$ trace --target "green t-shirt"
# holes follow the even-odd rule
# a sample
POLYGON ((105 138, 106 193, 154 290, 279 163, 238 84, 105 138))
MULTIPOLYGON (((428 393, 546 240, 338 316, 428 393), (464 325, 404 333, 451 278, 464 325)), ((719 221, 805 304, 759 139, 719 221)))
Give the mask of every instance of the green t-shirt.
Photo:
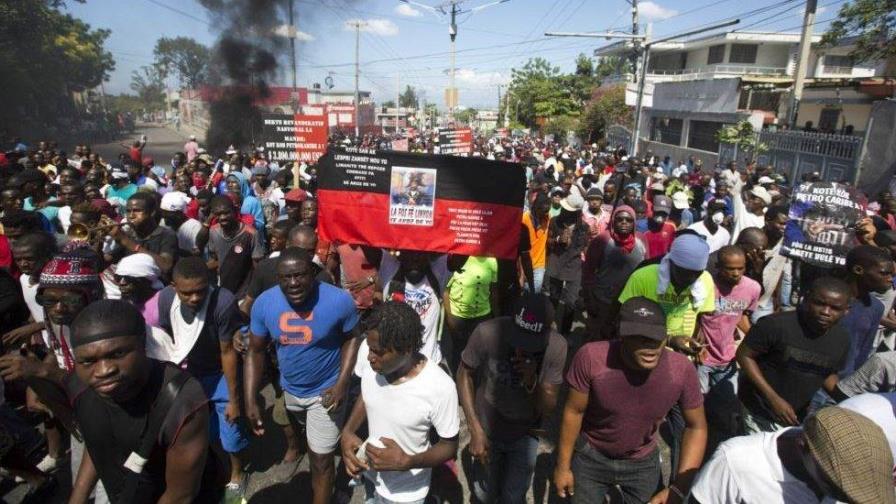
POLYGON ((478 257, 470 256, 462 269, 452 275, 446 286, 450 302, 450 310, 452 315, 466 319, 471 319, 486 316, 491 312, 490 297, 491 285, 497 282, 497 259, 489 257, 478 257))
POLYGON ((659 280, 659 264, 651 264, 635 270, 629 278, 619 297, 619 302, 623 303, 633 297, 645 297, 658 303, 662 308, 666 316, 667 334, 671 336, 693 336, 699 314, 713 312, 715 308, 715 286, 711 275, 705 271, 701 274, 697 281, 703 283, 707 294, 699 306, 694 305, 689 287, 677 293, 671 283, 664 294, 659 295, 657 291, 659 280))

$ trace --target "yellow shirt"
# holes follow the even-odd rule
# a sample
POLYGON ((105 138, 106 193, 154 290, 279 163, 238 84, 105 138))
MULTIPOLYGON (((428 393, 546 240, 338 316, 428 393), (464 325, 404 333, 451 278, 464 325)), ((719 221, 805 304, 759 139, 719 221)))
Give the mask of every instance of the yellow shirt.
POLYGON ((659 264, 651 264, 635 270, 629 278, 619 297, 619 302, 623 303, 633 297, 644 297, 658 303, 662 308, 666 316, 666 322, 667 334, 671 336, 693 336, 696 326, 697 318, 700 313, 708 313, 715 311, 715 286, 711 275, 705 270, 696 281, 703 283, 706 295, 700 306, 694 305, 689 287, 677 293, 671 283, 662 295, 657 293, 659 278, 659 264))

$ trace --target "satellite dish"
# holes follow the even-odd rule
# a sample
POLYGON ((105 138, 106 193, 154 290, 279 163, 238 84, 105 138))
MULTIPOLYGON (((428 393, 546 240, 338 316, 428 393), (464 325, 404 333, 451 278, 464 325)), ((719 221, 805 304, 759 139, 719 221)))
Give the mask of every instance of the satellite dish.
POLYGON ((334 81, 332 77, 333 76, 327 76, 325 79, 325 84, 327 85, 328 89, 332 89, 334 86, 334 81))

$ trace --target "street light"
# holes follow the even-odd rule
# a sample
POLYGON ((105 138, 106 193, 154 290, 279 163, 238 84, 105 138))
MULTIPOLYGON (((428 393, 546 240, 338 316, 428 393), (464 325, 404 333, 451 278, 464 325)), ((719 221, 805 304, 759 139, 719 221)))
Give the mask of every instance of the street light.
POLYGON ((497 0, 475 7, 464 10, 458 7, 468 0, 450 0, 435 6, 426 5, 412 0, 398 0, 401 2, 419 7, 428 11, 436 15, 450 15, 449 29, 450 43, 450 62, 449 85, 446 96, 449 119, 453 119, 453 111, 457 104, 457 91, 455 87, 455 42, 458 31, 457 28, 456 18, 458 14, 474 13, 495 5, 508 2, 511 0, 497 0))

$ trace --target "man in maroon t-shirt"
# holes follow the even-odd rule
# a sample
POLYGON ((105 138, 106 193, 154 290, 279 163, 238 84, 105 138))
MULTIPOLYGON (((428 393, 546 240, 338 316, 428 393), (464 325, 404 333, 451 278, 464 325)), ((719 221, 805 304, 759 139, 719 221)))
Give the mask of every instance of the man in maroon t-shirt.
POLYGON ((626 502, 682 502, 703 459, 707 436, 707 427, 703 407, 703 398, 695 368, 685 356, 666 349, 667 340, 665 315, 659 304, 642 297, 628 299, 620 308, 619 340, 587 343, 576 354, 565 378, 570 386, 561 426, 554 480, 559 497, 571 497, 573 504, 602 502, 609 488, 618 484, 626 502), (686 425, 683 438, 680 461, 668 486, 654 495, 662 477, 657 440, 658 426, 676 404, 681 408, 686 425))

